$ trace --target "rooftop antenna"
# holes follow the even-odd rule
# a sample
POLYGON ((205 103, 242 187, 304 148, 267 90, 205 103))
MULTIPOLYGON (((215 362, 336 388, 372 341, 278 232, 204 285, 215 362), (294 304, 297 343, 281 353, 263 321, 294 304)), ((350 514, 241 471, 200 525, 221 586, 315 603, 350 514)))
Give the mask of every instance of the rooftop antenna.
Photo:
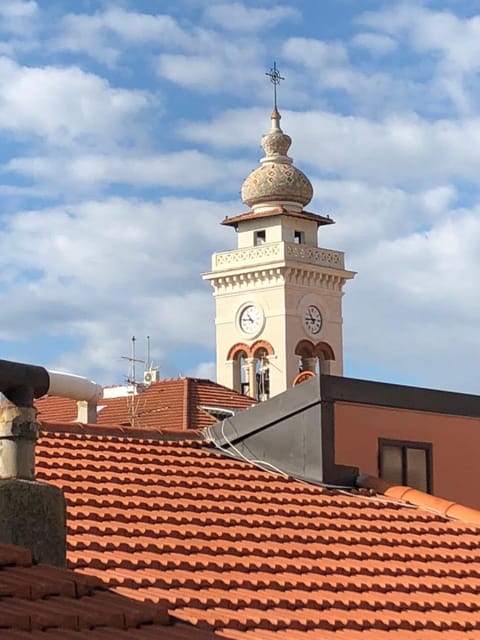
POLYGON ((280 83, 285 78, 281 76, 279 71, 276 66, 276 62, 274 60, 273 67, 265 75, 269 76, 270 80, 273 85, 274 93, 274 108, 277 109, 277 87, 280 83))
POLYGON ((136 363, 139 362, 145 364, 145 360, 140 360, 136 358, 135 347, 135 342, 138 340, 132 335, 132 356, 122 356, 122 360, 128 360, 130 363, 130 377, 127 378, 127 382, 135 388, 137 383, 136 372, 136 363))
POLYGON ((147 368, 148 370, 152 368, 151 354, 150 351, 150 336, 147 336, 147 368))
POLYGON ((147 336, 147 364, 146 369, 144 372, 144 378, 143 380, 144 384, 149 385, 154 382, 159 380, 159 367, 154 367, 153 362, 151 358, 151 347, 150 336, 147 336))
POLYGON ((121 356, 122 359, 129 361, 130 365, 130 373, 127 379, 127 383, 132 384, 135 390, 137 384, 136 377, 136 363, 144 363, 144 360, 136 359, 136 337, 132 336, 131 340, 132 344, 132 349, 131 356, 121 356))
POLYGON ((132 345, 131 357, 123 356, 121 358, 129 361, 130 365, 131 376, 127 378, 127 384, 131 384, 133 388, 133 393, 127 396, 127 404, 131 427, 135 427, 135 425, 137 414, 137 408, 134 397, 137 391, 136 372, 136 363, 144 363, 144 361, 136 358, 136 337, 133 335, 131 339, 132 345))

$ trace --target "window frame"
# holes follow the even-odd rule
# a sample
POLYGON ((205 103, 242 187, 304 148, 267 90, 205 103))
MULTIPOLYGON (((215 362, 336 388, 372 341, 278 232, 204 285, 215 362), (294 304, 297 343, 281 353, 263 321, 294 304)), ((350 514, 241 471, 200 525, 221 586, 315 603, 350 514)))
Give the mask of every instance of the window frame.
POLYGON ((293 243, 298 245, 303 244, 305 244, 305 232, 301 230, 294 230, 293 239, 293 243))
POLYGON ((377 461, 379 478, 383 478, 383 460, 382 451, 385 446, 401 448, 401 459, 402 485, 411 486, 408 482, 407 449, 418 449, 426 451, 426 482, 427 486, 426 493, 433 494, 433 447, 431 442, 423 442, 407 440, 403 440, 384 438, 378 438, 378 452, 377 461))
POLYGON ((262 229, 254 231, 254 246, 260 246, 266 243, 266 229, 262 229))

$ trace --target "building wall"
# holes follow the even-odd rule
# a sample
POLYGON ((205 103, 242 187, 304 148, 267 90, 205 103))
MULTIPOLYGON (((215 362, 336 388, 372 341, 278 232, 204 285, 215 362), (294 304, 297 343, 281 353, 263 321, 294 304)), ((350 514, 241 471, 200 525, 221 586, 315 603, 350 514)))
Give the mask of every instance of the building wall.
POLYGON ((362 473, 378 475, 378 439, 383 438, 432 443, 433 494, 472 507, 480 509, 480 479, 479 475, 480 431, 480 418, 378 406, 364 405, 358 403, 334 401, 335 438, 335 463, 358 466, 362 473))

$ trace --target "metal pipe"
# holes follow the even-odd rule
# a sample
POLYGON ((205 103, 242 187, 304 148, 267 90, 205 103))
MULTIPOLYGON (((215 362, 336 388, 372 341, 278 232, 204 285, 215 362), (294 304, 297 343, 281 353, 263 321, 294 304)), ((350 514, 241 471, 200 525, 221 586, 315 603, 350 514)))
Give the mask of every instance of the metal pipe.
POLYGON ((42 367, 22 363, 0 360, 0 392, 4 394, 12 403, 18 406, 30 407, 33 406, 33 400, 46 394, 49 387, 49 377, 47 371, 42 367))
POLYGON ((49 384, 48 391, 49 395, 60 396, 90 403, 95 403, 102 398, 103 392, 103 388, 94 382, 87 379, 87 378, 72 374, 51 370, 47 370, 49 378, 49 384))

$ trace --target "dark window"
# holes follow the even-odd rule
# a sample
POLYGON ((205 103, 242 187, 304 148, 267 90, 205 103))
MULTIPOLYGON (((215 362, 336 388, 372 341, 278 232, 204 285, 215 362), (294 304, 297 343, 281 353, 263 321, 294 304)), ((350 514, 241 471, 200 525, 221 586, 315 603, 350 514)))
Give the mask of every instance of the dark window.
POLYGON ((269 368, 264 368, 258 373, 256 373, 257 389, 257 399, 261 401, 265 400, 269 398, 270 391, 269 372, 269 368))
POLYGON ((426 443, 406 441, 389 440, 380 438, 379 442, 378 457, 379 477, 392 484, 406 485, 430 493, 432 492, 432 443, 426 443))
POLYGON ((241 394, 244 395, 249 395, 249 386, 248 382, 241 382, 241 394))
POLYGON ((304 242, 304 235, 302 231, 294 231, 294 243, 299 244, 305 243, 304 242))
POLYGON ((266 231, 264 230, 259 230, 254 233, 254 239, 255 245, 260 245, 265 243, 266 241, 266 231))

